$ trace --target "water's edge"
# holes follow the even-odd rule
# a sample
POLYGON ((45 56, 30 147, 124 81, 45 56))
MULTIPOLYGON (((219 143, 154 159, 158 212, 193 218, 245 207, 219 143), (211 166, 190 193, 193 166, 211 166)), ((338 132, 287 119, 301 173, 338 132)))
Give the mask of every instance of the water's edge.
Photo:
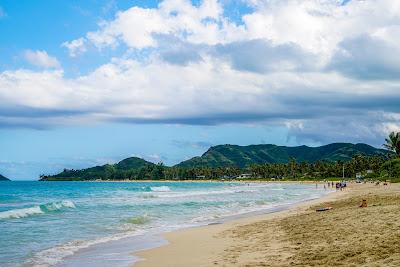
POLYGON ((279 205, 256 211, 249 212, 241 214, 233 215, 209 221, 205 223, 194 226, 184 226, 180 228, 172 230, 152 233, 150 232, 147 233, 124 238, 119 240, 106 242, 101 244, 94 245, 80 250, 74 254, 63 259, 63 262, 55 266, 57 267, 69 267, 92 266, 100 267, 119 266, 123 267, 134 266, 136 263, 145 259, 136 256, 135 253, 146 250, 149 250, 168 245, 170 243, 165 239, 164 235, 168 233, 191 228, 204 227, 215 224, 223 224, 237 220, 257 216, 280 212, 288 210, 294 206, 323 198, 335 191, 327 191, 326 194, 316 197, 306 199, 299 201, 279 205), (116 256, 111 263, 109 255, 114 252, 116 256))
POLYGON ((325 196, 331 191, 329 187, 299 183, 220 183, 216 182, 202 183, 154 183, 150 182, 132 183, 84 183, 66 182, 54 183, 23 182, 19 183, 6 183, 5 187, 0 187, 0 225, 3 231, 0 237, 0 243, 3 248, 0 252, 0 266, 17 267, 49 267, 53 266, 70 267, 82 266, 119 267, 129 266, 140 260, 134 253, 167 244, 167 240, 163 238, 164 234, 178 230, 214 224, 221 224, 239 219, 277 212, 288 209, 300 203, 325 196))

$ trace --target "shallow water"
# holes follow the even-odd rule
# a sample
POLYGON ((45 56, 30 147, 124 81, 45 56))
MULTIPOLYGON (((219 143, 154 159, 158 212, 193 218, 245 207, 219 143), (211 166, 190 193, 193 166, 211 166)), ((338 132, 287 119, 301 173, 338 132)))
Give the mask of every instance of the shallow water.
MULTIPOLYGON (((150 244, 150 233, 158 233, 188 227, 207 224, 230 216, 269 209, 280 206, 318 197, 328 192, 320 188, 305 184, 259 184, 204 182, 199 183, 179 182, 139 182, 135 183, 123 182, 1 182, 0 190, 0 266, 48 266, 65 265, 67 258, 69 263, 76 261, 75 255, 80 255, 80 259, 102 249, 111 253, 104 253, 104 257, 111 257, 102 259, 104 266, 114 258, 122 258, 115 253, 121 252, 124 243, 135 244, 135 240, 143 240, 147 237, 150 244)), ((132 257, 127 257, 112 266, 126 266, 132 257)), ((156 239, 155 243, 162 241, 156 239)))

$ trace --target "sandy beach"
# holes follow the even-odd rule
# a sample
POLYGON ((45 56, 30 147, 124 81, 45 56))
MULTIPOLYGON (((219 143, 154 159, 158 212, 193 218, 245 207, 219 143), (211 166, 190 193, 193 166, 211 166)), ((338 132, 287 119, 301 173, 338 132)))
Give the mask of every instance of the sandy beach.
POLYGON ((170 245, 135 253, 143 260, 133 265, 136 267, 185 266, 400 266, 400 208, 400 184, 390 184, 386 186, 370 184, 351 184, 345 191, 332 193, 322 198, 296 205, 285 211, 244 218, 220 224, 182 230, 164 234, 170 245), (316 208, 331 207, 333 209, 323 212, 316 212, 316 208), (368 207, 364 208, 359 207, 363 199, 367 200, 368 207))

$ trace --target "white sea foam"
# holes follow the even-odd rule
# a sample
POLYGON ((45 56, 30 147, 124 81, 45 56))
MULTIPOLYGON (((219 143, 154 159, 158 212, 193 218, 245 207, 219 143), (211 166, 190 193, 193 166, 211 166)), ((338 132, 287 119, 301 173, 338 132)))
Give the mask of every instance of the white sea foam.
MULTIPOLYGON (((85 241, 72 241, 37 253, 26 263, 30 266, 47 267, 56 265, 63 261, 67 257, 73 255, 80 250, 99 244, 123 239, 123 238, 135 236, 146 233, 146 230, 131 230, 129 231, 111 236, 85 241)), ((226 217, 239 215, 247 213, 271 209, 283 204, 291 204, 289 203, 282 203, 268 204, 267 202, 259 200, 249 204, 249 206, 229 206, 230 209, 226 210, 223 208, 206 212, 201 216, 195 217, 185 223, 174 225, 169 224, 164 226, 158 225, 165 230, 171 230, 184 228, 199 225, 203 225, 216 220, 220 220, 226 217)), ((208 194, 213 193, 221 194, 222 193, 233 193, 237 192, 237 188, 231 188, 234 190, 220 190, 208 191, 208 194)), ((193 194, 202 194, 206 193, 201 191, 199 192, 190 192, 193 194)), ((239 203, 231 203, 236 205, 239 203)), ((184 194, 178 194, 181 196, 184 194)))
POLYGON ((33 215, 42 214, 44 213, 39 206, 33 206, 35 207, 27 208, 17 209, 1 212, 0 213, 0 219, 13 219, 27 217, 33 215))
POLYGON ((200 196, 213 195, 222 195, 226 194, 243 193, 248 193, 257 192, 256 190, 248 189, 246 188, 242 189, 230 188, 232 189, 212 190, 182 192, 173 192, 166 194, 161 194, 157 196, 160 197, 171 198, 190 197, 200 196))
POLYGON ((143 230, 135 230, 137 231, 132 231, 113 235, 92 240, 77 240, 68 242, 62 245, 57 246, 41 251, 37 253, 25 263, 27 266, 44 267, 55 266, 61 262, 65 257, 70 256, 74 254, 78 251, 89 247, 95 245, 112 241, 116 241, 125 238, 140 235, 146 232, 143 230))
MULTIPOLYGON (((0 258, 0 262, 15 262, 21 266, 70 266, 71 261, 76 266, 96 266, 88 264, 79 265, 79 258, 88 255, 100 255, 108 262, 97 266, 123 267, 129 264, 110 260, 116 258, 117 254, 107 255, 103 253, 103 249, 109 249, 114 253, 126 253, 114 248, 142 239, 135 237, 128 237, 143 231, 151 235, 189 227, 223 222, 241 214, 251 212, 261 213, 283 208, 293 202, 303 201, 307 197, 317 196, 327 192, 322 189, 317 190, 311 185, 240 183, 175 183, 167 184, 144 183, 110 184, 104 183, 90 184, 90 189, 77 183, 69 183, 69 190, 52 183, 39 185, 46 190, 35 196, 28 191, 12 200, 7 200, 11 204, 0 208, 0 224, 11 225, 4 229, 4 236, 10 236, 2 242, 4 252, 0 258), (29 225, 35 231, 25 231, 25 225, 29 225), (20 262, 30 257, 29 262, 20 262), (48 199, 57 199, 61 201, 53 201, 48 199), (75 227, 81 223, 83 227, 75 227), (10 241, 16 240, 15 245, 10 241), (46 186, 51 186, 50 191, 46 186)), ((35 194, 38 187, 32 187, 35 194)))
POLYGON ((156 192, 167 192, 171 191, 170 187, 166 186, 160 186, 156 187, 150 187, 151 191, 156 192))
POLYGON ((37 206, 35 206, 27 208, 16 209, 0 212, 0 219, 15 219, 22 218, 35 215, 43 214, 47 212, 49 212, 61 210, 65 208, 76 208, 75 204, 72 201, 68 200, 65 200, 57 202, 53 202, 37 206))
POLYGON ((76 208, 75 204, 72 201, 68 200, 64 200, 62 201, 49 203, 44 205, 41 205, 41 208, 46 210, 49 211, 55 211, 60 210, 64 208, 72 208, 72 209, 76 208))

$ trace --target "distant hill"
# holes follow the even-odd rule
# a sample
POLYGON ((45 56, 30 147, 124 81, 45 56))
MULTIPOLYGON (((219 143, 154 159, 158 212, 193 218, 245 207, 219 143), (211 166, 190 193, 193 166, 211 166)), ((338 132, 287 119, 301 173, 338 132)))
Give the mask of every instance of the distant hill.
POLYGON ((41 180, 85 180, 108 179, 123 179, 123 175, 129 172, 131 174, 133 172, 137 173, 143 168, 152 168, 156 165, 143 159, 136 157, 132 157, 123 160, 116 164, 108 164, 89 168, 80 170, 72 170, 64 169, 64 171, 58 174, 54 175, 45 176, 41 176, 41 180))
POLYGON ((299 146, 294 147, 280 146, 270 144, 242 146, 234 145, 220 145, 212 147, 201 156, 184 161, 176 165, 176 167, 213 167, 236 166, 242 168, 254 164, 277 163, 288 163, 292 157, 299 162, 314 162, 322 160, 327 161, 348 161, 355 155, 359 154, 367 156, 384 155, 388 154, 387 150, 375 148, 366 144, 336 143, 326 145, 317 147, 299 146))
POLYGON ((136 169, 143 167, 156 165, 143 159, 136 157, 131 157, 126 159, 125 159, 114 165, 117 169, 121 170, 125 170, 136 169))
POLYGON ((55 181, 72 180, 97 180, 148 179, 156 180, 166 178, 164 177, 183 179, 189 177, 196 178, 199 173, 189 169, 199 167, 237 167, 244 168, 255 164, 278 163, 286 163, 295 158, 297 162, 305 162, 314 163, 317 161, 326 161, 330 162, 339 161, 350 161, 355 155, 374 156, 386 156, 389 152, 386 150, 380 149, 364 144, 338 143, 334 143, 328 145, 317 147, 300 146, 294 147, 271 145, 252 145, 248 146, 228 145, 220 145, 212 147, 200 157, 196 157, 182 162, 170 168, 160 164, 155 164, 136 157, 127 158, 116 164, 108 164, 80 170, 71 170, 65 169, 61 173, 54 175, 41 176, 41 180, 46 181, 57 180, 55 181))
POLYGON ((9 181, 9 179, 0 174, 0 181, 9 181))

